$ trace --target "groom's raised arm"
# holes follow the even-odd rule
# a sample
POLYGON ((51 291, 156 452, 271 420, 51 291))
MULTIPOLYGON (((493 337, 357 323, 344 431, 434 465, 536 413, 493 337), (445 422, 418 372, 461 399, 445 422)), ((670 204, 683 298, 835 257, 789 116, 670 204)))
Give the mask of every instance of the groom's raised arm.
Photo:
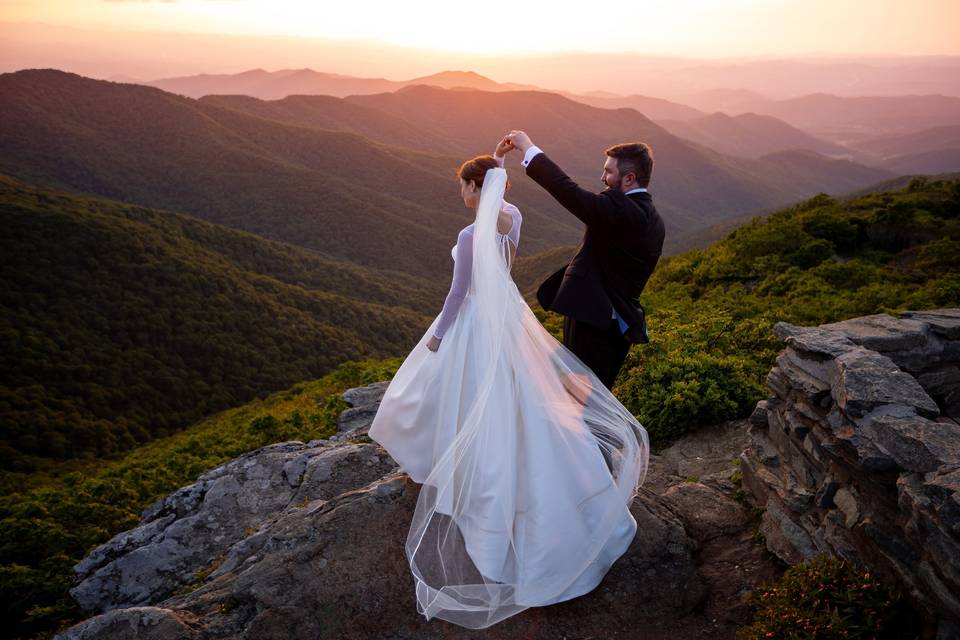
POLYGON ((546 190, 563 206, 587 225, 604 224, 612 223, 620 213, 620 209, 611 198, 609 193, 597 194, 582 188, 574 181, 539 148, 533 143, 525 132, 518 130, 511 130, 500 143, 524 152, 524 157, 520 165, 526 167, 526 173, 546 190))
POLYGON ((587 225, 596 224, 608 219, 613 213, 610 200, 606 197, 589 191, 581 187, 572 179, 538 147, 532 146, 527 149, 521 164, 526 167, 526 173, 546 190, 564 207, 587 225))

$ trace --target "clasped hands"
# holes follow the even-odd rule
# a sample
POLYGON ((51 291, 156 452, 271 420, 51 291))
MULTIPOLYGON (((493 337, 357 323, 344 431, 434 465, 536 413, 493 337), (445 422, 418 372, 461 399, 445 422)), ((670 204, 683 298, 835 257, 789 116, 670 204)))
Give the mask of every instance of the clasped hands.
POLYGON ((531 139, 524 131, 518 130, 512 130, 504 136, 498 144, 496 148, 495 154, 501 157, 512 150, 517 149, 525 153, 529 147, 533 146, 531 139))

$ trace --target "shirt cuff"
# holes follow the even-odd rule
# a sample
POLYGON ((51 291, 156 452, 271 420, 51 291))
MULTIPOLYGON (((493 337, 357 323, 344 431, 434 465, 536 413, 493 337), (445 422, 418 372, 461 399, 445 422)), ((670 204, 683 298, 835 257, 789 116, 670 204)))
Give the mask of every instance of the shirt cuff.
POLYGON ((522 167, 526 167, 530 162, 537 154, 542 153, 541 149, 535 145, 531 145, 527 150, 521 163, 522 167))

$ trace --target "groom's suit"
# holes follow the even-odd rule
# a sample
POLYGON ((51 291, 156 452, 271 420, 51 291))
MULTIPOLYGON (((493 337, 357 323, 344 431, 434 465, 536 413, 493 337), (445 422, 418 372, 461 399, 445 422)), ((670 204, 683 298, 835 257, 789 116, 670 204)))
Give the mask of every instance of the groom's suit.
POLYGON ((593 369, 608 388, 612 386, 631 344, 649 342, 644 310, 639 302, 639 296, 659 260, 665 236, 664 225, 647 191, 626 194, 616 189, 607 189, 598 194, 582 189, 540 149, 532 148, 525 159, 527 174, 551 194, 559 203, 585 223, 586 227, 582 243, 572 260, 545 280, 538 289, 537 296, 542 307, 565 315, 564 344, 593 369), (624 331, 617 315, 627 324, 624 331))

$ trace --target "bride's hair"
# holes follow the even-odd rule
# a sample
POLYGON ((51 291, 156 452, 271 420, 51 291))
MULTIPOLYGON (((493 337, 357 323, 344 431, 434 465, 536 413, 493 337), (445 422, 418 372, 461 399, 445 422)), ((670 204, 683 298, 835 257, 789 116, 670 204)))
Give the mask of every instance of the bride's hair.
MULTIPOLYGON (((481 155, 473 158, 462 163, 457 173, 458 177, 466 181, 473 180, 477 186, 478 189, 482 188, 485 175, 489 169, 498 168, 500 166, 496 160, 492 155, 481 155)), ((510 188, 509 178, 506 183, 506 191, 510 188)))

